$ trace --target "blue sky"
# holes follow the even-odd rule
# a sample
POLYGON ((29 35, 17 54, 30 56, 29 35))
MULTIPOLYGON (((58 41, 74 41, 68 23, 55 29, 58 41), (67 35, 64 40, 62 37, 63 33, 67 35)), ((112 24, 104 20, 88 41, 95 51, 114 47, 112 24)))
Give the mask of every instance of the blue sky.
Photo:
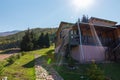
POLYGON ((0 0, 0 32, 16 30, 24 30, 28 28, 34 28, 38 27, 42 28, 49 27, 58 27, 59 23, 62 21, 70 22, 75 23, 79 17, 80 19, 83 14, 90 16, 89 17, 93 16, 105 19, 109 19, 117 22, 120 23, 120 4, 119 6, 120 0, 94 0, 94 4, 91 5, 93 6, 89 6, 87 7, 82 9, 82 8, 76 10, 77 7, 76 7, 72 5, 71 6, 72 0, 0 0))

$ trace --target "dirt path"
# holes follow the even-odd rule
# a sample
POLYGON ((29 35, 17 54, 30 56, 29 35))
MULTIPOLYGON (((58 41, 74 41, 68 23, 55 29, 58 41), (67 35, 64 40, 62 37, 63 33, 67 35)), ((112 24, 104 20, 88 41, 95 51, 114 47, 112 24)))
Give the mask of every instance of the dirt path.
MULTIPOLYGON (((2 54, 0 54, 0 61, 5 59, 9 57, 14 54, 15 54, 21 50, 19 48, 15 48, 10 50, 9 50, 2 54)), ((2 51, 1 50, 1 52, 2 52, 2 51)))
POLYGON ((11 56, 13 54, 0 54, 0 60, 3 60, 11 56))
POLYGON ((47 62, 43 59, 45 58, 40 57, 39 55, 35 55, 35 59, 36 57, 35 62, 35 66, 36 76, 36 80, 63 80, 63 78, 49 65, 45 63, 47 62))

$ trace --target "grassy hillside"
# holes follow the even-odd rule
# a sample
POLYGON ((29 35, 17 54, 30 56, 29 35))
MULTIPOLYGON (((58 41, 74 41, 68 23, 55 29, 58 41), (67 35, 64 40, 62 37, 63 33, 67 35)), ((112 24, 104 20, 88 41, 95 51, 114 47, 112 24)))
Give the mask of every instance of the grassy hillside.
MULTIPOLYGON (((12 48, 19 47, 19 44, 22 38, 25 34, 25 31, 20 31, 22 32, 19 32, 15 34, 3 37, 0 37, 0 50, 2 50, 12 48)), ((38 37, 39 37, 41 33, 45 33, 43 34, 49 33, 50 42, 51 41, 53 41, 55 36, 55 32, 57 31, 57 28, 33 28, 35 29, 30 29, 35 33, 36 33, 38 37)))
MULTIPOLYGON (((50 64, 54 63, 55 62, 54 55, 54 48, 53 46, 49 48, 46 48, 38 50, 30 51, 31 52, 26 52, 26 55, 22 56, 20 59, 16 60, 14 64, 7 66, 4 68, 4 72, 3 72, 2 76, 7 76, 9 80, 34 80, 35 78, 34 60, 35 61, 34 55, 40 55, 42 56, 38 58, 43 58, 48 61, 50 58, 51 60, 50 64)), ((54 67, 52 68, 55 68, 62 77, 66 80, 84 80, 80 78, 82 77, 80 76, 84 76, 86 73, 86 68, 87 70, 90 65, 91 64, 80 64, 76 65, 78 68, 74 70, 69 69, 67 66, 63 65, 64 66, 60 65, 62 66, 56 66, 55 64, 51 65, 54 67)), ((98 64, 99 67, 103 70, 105 75, 108 77, 109 77, 113 80, 120 80, 120 63, 106 63, 102 64, 98 64)))
MULTIPOLYGON (((21 40, 24 35, 26 30, 24 31, 22 31, 15 34, 3 37, 0 37, 0 42, 11 41, 17 40, 21 40)), ((56 32, 57 28, 33 28, 35 29, 30 29, 32 30, 39 35, 42 33, 46 33, 53 34, 56 32)))
MULTIPOLYGON (((8 80, 35 80, 35 76, 34 61, 34 53, 28 52, 27 51, 26 55, 23 56, 19 59, 15 61, 16 62, 11 65, 7 65, 9 66, 4 67, 4 71, 2 75, 2 77, 3 77, 7 76, 8 78, 8 80)), ((7 64, 6 60, 4 63, 7 64)))
MULTIPOLYGON (((36 77, 35 72, 35 65, 34 67, 35 61, 35 57, 33 56, 38 55, 42 55, 42 57, 43 57, 47 60, 49 56, 47 56, 48 52, 49 54, 52 53, 53 53, 54 49, 53 45, 52 47, 48 48, 46 48, 39 50, 31 51, 27 52, 23 52, 26 54, 23 56, 21 56, 21 58, 16 60, 15 63, 12 64, 5 67, 3 72, 1 76, 0 77, 2 76, 3 77, 7 76, 8 78, 8 80, 35 80, 35 75, 36 77)), ((6 65, 7 64, 6 60, 1 63, 4 63, 6 65)))

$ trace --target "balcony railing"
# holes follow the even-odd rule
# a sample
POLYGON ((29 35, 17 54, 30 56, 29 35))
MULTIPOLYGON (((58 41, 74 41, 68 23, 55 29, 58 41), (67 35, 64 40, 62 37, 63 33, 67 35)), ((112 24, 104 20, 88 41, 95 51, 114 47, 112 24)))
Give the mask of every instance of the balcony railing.
POLYGON ((73 34, 71 35, 70 36, 70 45, 79 45, 80 44, 79 35, 73 34))
MULTIPOLYGON (((104 46, 108 46, 109 42, 110 43, 114 41, 110 38, 105 38, 99 37, 98 39, 100 40, 94 40, 96 39, 91 36, 81 36, 82 44, 83 45, 88 45, 101 46, 101 45, 104 46)), ((70 40, 69 41, 71 42, 68 42, 72 45, 79 45, 80 43, 79 35, 75 34, 71 34, 70 36, 70 40)))

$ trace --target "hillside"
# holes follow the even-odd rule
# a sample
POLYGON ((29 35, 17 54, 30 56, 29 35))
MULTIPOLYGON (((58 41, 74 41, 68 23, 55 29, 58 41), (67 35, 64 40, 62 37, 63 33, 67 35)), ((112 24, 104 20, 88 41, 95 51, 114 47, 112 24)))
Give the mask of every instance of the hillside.
MULTIPOLYGON (((8 41, 9 39, 9 41, 16 40, 21 40, 24 35, 26 30, 24 31, 22 31, 15 34, 6 36, 0 37, 0 42, 8 41)), ((37 32, 38 36, 42 33, 46 33, 53 34, 56 32, 57 28, 33 28, 35 29, 30 29, 33 30, 36 34, 37 32)))
MULTIPOLYGON (((19 43, 24 35, 26 30, 24 31, 22 31, 15 34, 6 36, 0 37, 0 49, 3 49, 14 48, 14 46, 17 47, 19 46, 19 43)), ((38 37, 41 33, 45 33, 43 34, 48 33, 49 33, 50 42, 51 40, 52 42, 55 36, 55 33, 57 29, 58 28, 33 28, 35 29, 30 29, 37 34, 38 37)))
POLYGON ((1 32, 0 31, 0 36, 6 36, 15 34, 21 31, 15 30, 13 31, 1 32))

